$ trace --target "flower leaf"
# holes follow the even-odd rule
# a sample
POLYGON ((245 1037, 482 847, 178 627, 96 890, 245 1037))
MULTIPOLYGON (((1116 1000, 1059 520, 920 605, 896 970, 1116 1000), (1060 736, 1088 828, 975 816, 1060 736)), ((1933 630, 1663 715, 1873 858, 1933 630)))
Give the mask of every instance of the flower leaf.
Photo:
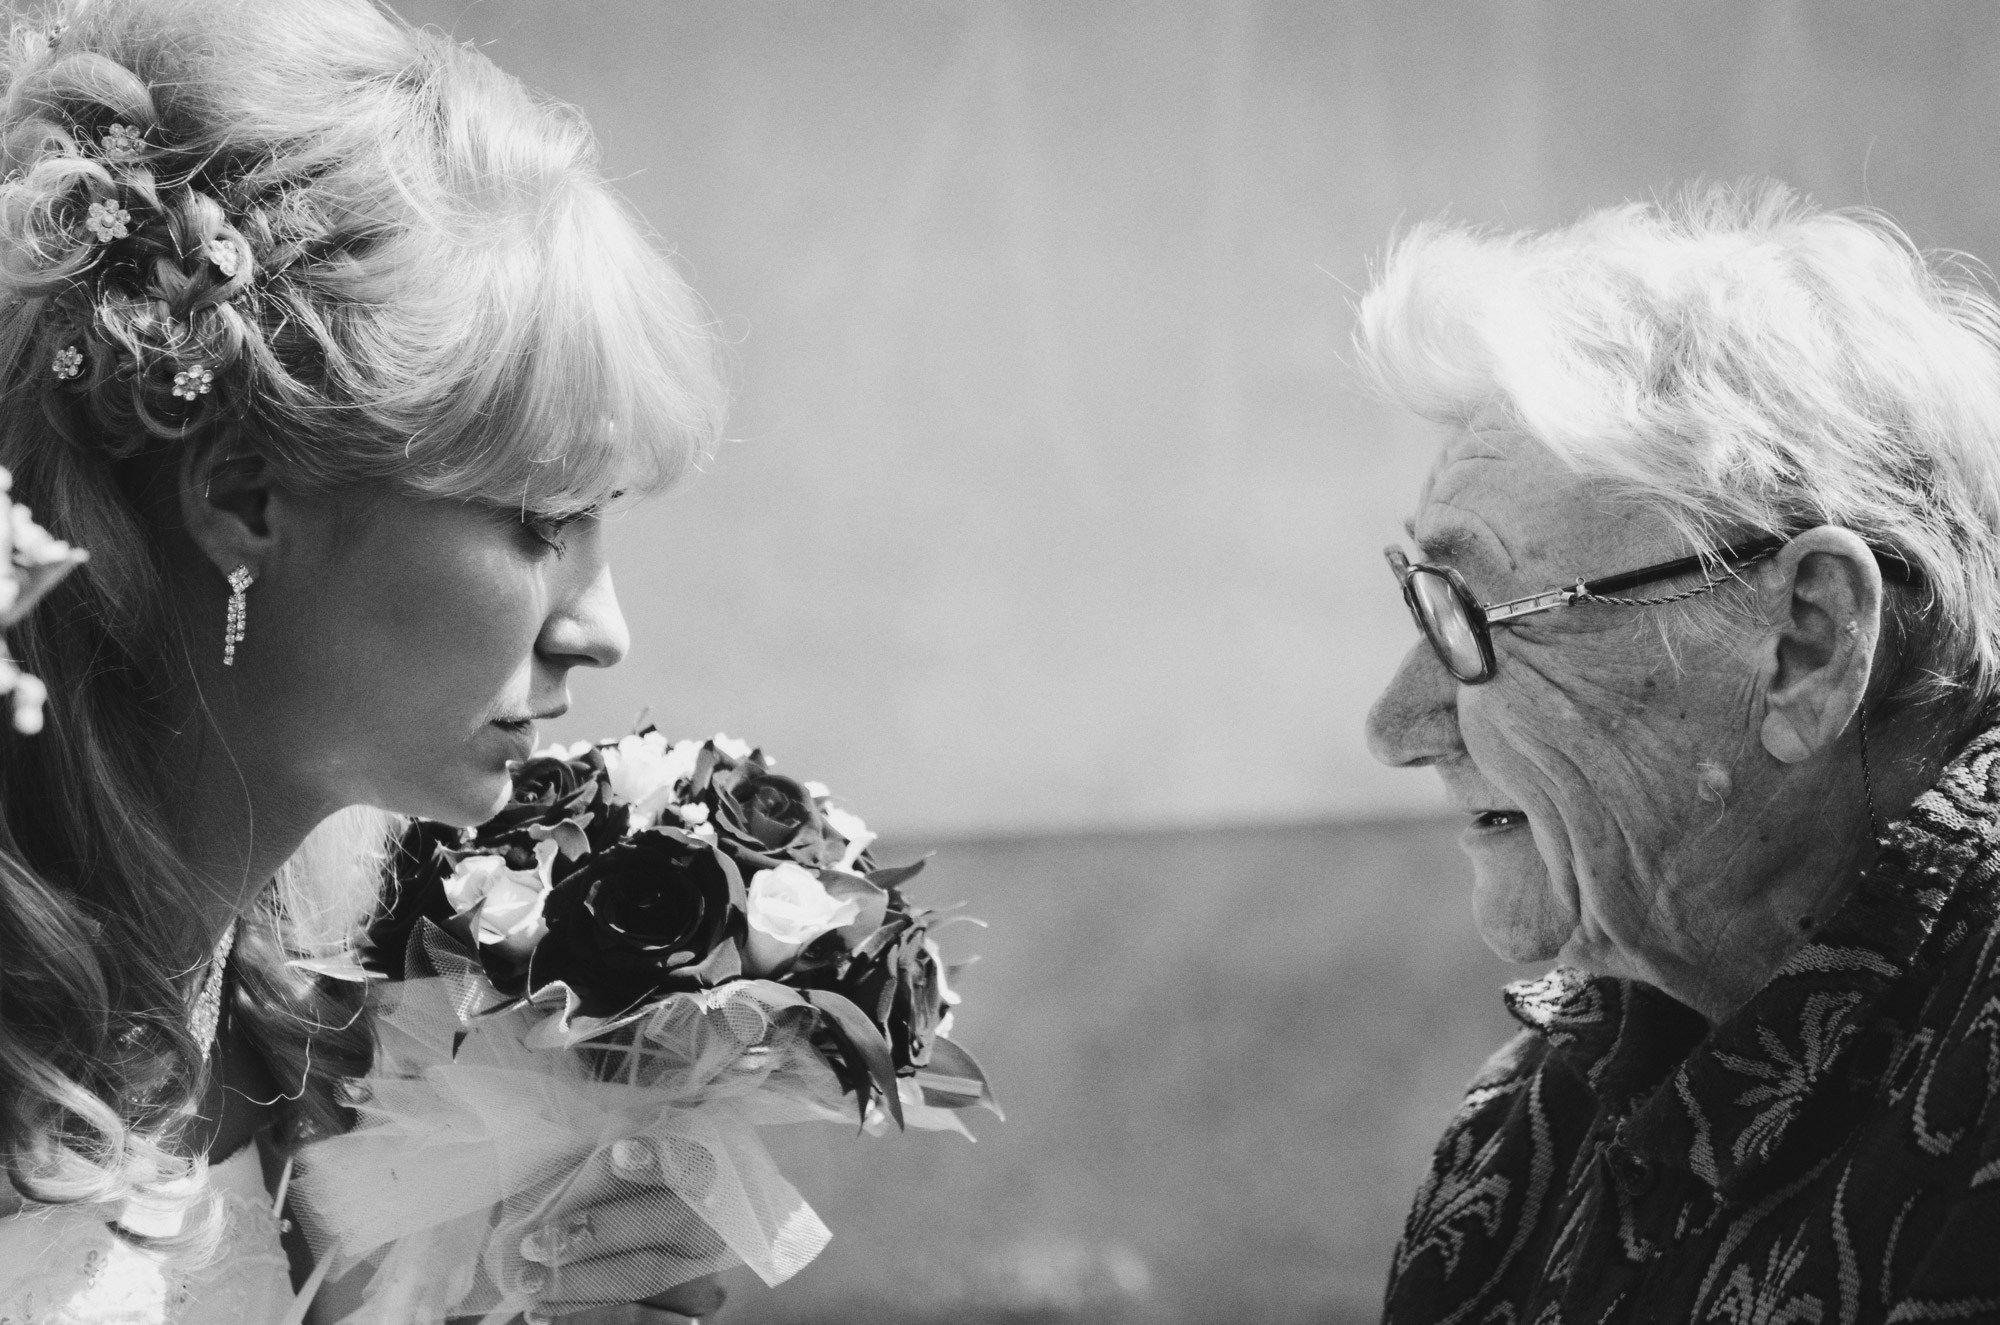
POLYGON ((592 812, 586 811, 576 816, 565 819, 551 826, 530 825, 527 830, 530 837, 539 840, 551 840, 555 842, 562 857, 569 859, 579 859, 590 852, 590 846, 585 829, 593 817, 592 812))
POLYGON ((930 856, 926 856, 908 865, 878 869, 869 873, 867 877, 870 882, 885 889, 900 886, 920 873, 926 866, 930 856))
POLYGON ((743 969, 740 952, 736 943, 726 938, 697 964, 686 968, 683 973, 697 980, 704 986, 712 987, 743 976, 743 969))
POLYGON ((855 919, 837 931, 846 949, 853 950, 877 932, 885 920, 889 904, 889 896, 886 890, 862 877, 834 870, 823 870, 818 876, 830 895, 837 900, 855 899, 859 908, 855 919))
POLYGON ((932 1038, 930 1063, 916 1076, 926 1102, 944 1108, 963 1109, 983 1104, 1004 1121, 1004 1114, 991 1089, 987 1076, 972 1055, 961 1046, 941 1035, 932 1038))
POLYGON ((888 914, 882 925, 854 949, 855 958, 864 961, 875 959, 890 948, 913 923, 907 913, 888 914))
MULTIPOLYGON (((800 995, 820 1013, 829 1031, 866 1071, 869 1079, 881 1094, 890 1113, 900 1129, 905 1126, 890 1046, 879 1029, 860 1008, 842 995, 822 990, 806 990, 800 995)), ((868 1101, 864 1094, 859 1104, 865 1121, 868 1101)))

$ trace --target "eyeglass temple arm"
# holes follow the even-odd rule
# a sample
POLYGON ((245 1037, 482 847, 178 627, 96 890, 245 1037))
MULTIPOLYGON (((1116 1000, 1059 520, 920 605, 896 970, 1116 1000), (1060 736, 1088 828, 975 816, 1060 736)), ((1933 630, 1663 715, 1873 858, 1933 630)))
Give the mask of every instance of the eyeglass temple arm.
POLYGON ((1780 537, 1767 537, 1704 554, 1696 554, 1632 571, 1547 591, 1524 598, 1486 606, 1484 612, 1487 622, 1492 624, 1552 609, 1586 596, 1611 594, 1702 569, 1717 561, 1731 570, 1777 550, 1790 540, 1780 537))

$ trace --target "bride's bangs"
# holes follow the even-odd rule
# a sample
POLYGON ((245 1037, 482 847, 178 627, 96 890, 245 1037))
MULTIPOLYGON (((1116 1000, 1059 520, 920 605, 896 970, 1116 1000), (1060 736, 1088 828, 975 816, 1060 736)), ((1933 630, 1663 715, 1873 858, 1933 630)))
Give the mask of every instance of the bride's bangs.
POLYGON ((441 336, 431 363, 428 418, 404 448, 409 481, 435 495, 477 499, 560 515, 604 507, 618 497, 641 497, 662 490, 708 453, 718 437, 725 401, 704 309, 613 196, 592 183, 551 198, 529 233, 478 253, 460 252, 479 273, 472 287, 438 291, 450 299, 454 324, 441 336))

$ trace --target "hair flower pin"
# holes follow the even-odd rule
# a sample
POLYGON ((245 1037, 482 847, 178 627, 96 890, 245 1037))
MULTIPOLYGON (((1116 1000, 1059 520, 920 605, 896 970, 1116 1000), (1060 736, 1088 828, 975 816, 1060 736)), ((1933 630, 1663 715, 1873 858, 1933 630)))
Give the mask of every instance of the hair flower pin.
POLYGON ((141 131, 138 127, 115 121, 103 131, 100 140, 101 149, 107 157, 119 158, 135 156, 144 152, 145 145, 141 131))
POLYGON ((129 224, 131 220, 130 212, 115 201, 101 200, 90 203, 86 219, 86 225, 100 242, 106 243, 125 238, 130 234, 129 224))
POLYGON ((204 365, 196 364, 176 373, 172 389, 173 396, 192 402, 210 391, 213 381, 213 372, 204 365))
POLYGON ((79 348, 73 345, 67 345, 57 351, 52 362, 52 375, 61 380, 70 380, 79 376, 83 368, 83 356, 79 348))
POLYGON ((204 247, 204 253, 207 260, 226 279, 234 279, 239 269, 240 256, 237 246, 224 238, 219 237, 208 240, 204 247))

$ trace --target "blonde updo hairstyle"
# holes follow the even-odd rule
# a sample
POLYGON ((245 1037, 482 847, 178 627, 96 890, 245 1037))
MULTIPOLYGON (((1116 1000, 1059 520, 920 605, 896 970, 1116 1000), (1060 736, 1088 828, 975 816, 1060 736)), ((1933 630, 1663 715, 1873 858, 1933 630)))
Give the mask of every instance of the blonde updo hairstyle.
MULTIPOLYGON (((723 403, 701 307, 599 176, 589 130, 573 112, 535 100, 482 56, 361 0, 89 0, 48 21, 15 25, 0 80, 0 462, 15 473, 15 496, 92 557, 15 634, 16 655, 51 686, 48 727, 39 737, 0 737, 0 1147, 16 1189, 44 1201, 164 1199, 194 1167, 183 1132, 205 1082, 206 1051, 188 1027, 212 937, 195 922, 216 884, 191 875, 166 832, 176 792, 158 774, 173 715, 200 708, 190 649, 218 646, 226 588, 216 574, 213 631, 191 640, 168 611, 162 545, 176 516, 146 496, 198 446, 256 453, 298 492, 386 482, 422 496, 516 503, 559 516, 662 487, 715 439, 723 403)), ((245 920, 230 970, 229 1014, 268 1060, 289 1097, 285 1125, 296 1133, 345 1125, 346 1081, 366 1069, 372 1045, 355 986, 308 973, 289 960, 338 946, 363 902, 316 887, 322 872, 297 859, 245 920)))

